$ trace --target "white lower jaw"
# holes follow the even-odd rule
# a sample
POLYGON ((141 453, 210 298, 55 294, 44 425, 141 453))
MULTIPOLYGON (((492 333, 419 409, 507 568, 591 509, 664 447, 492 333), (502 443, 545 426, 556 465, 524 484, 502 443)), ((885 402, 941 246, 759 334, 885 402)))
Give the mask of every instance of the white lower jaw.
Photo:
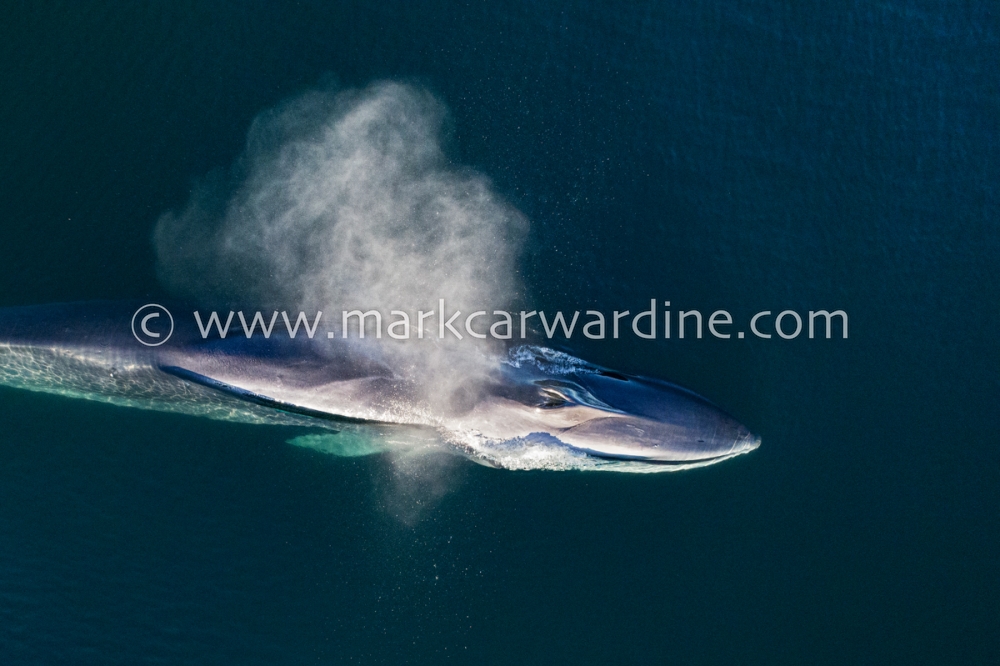
POLYGON ((499 440, 487 438, 478 433, 468 431, 463 433, 442 433, 447 441, 461 450, 472 460, 486 466, 510 470, 585 471, 606 471, 624 473, 650 473, 673 472, 709 466, 755 450, 760 442, 756 439, 725 454, 710 458, 683 461, 644 460, 640 458, 615 458, 591 454, 583 449, 567 445, 553 437, 537 434, 528 437, 499 440))
POLYGON ((621 470, 625 471, 660 472, 678 471, 710 466, 750 452, 757 446, 744 448, 725 454, 708 458, 693 460, 680 460, 676 461, 644 458, 638 456, 634 457, 622 457, 604 456, 585 451, 590 457, 609 463, 631 463, 648 469, 639 470, 635 469, 621 470))

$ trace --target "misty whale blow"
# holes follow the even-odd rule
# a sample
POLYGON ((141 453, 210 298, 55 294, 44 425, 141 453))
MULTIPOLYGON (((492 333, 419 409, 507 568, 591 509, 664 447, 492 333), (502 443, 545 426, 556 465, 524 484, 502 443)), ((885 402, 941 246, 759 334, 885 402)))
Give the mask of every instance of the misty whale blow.
MULTIPOLYGON (((603 469, 621 471, 666 471, 709 465, 756 449, 761 441, 748 429, 704 399, 684 389, 659 380, 620 374, 547 348, 524 345, 497 355, 481 355, 471 369, 429 378, 406 371, 382 341, 298 337, 266 340, 241 336, 205 341, 188 319, 179 317, 170 337, 157 347, 140 344, 131 329, 135 303, 91 302, 0 309, 0 384, 130 407, 190 414, 223 420, 307 427, 313 434, 296 437, 292 442, 347 456, 390 450, 453 452, 489 466, 513 469, 603 469)), ((446 352, 438 363, 448 364, 446 352)))

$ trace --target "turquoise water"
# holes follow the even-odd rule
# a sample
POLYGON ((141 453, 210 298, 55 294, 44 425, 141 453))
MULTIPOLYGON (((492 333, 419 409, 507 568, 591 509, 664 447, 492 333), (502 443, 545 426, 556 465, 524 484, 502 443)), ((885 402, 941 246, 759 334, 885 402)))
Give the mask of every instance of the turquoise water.
POLYGON ((0 306, 93 299, 163 299, 151 236, 160 214, 184 207, 195 181, 238 158, 253 117, 283 100, 334 80, 349 88, 386 78, 427 86, 450 110, 446 147, 455 163, 477 169, 532 222, 522 268, 530 302, 539 309, 643 309, 651 298, 670 300, 674 309, 730 310, 739 322, 761 310, 845 309, 851 316, 848 340, 573 340, 572 353, 618 370, 664 377, 706 394, 764 438, 759 451, 703 470, 650 476, 495 471, 452 459, 399 470, 380 457, 342 458, 285 443, 295 431, 135 411, 0 388, 0 663, 844 663, 990 663, 996 660, 998 523, 997 353, 998 85, 994 71, 1000 33, 995 10, 923 2, 796 4, 748 0, 684 6, 516 3, 505 7, 440 3, 249 5, 196 4, 106 8, 56 4, 13 8, 0 26, 0 221, 0 306))

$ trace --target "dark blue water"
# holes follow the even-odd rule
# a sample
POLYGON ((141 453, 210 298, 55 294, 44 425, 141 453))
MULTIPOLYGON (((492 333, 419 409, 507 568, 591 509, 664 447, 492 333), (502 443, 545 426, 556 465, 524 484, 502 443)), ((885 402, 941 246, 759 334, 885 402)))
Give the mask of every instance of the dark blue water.
POLYGON ((763 448, 748 456, 690 473, 649 476, 494 471, 458 461, 422 480, 400 479, 383 458, 341 459, 286 445, 286 431, 147 413, 0 388, 0 663, 996 663, 998 647, 1000 460, 998 331, 1000 23, 990 3, 890 2, 796 3, 749 1, 683 3, 258 3, 167 3, 146 5, 14 4, 0 24, 0 305, 94 299, 161 298, 150 235, 160 213, 183 206, 196 179, 237 158, 251 120, 262 110, 333 77, 347 88, 388 77, 427 86, 450 108, 449 155, 483 172, 533 223, 523 274, 537 308, 640 308, 655 296, 679 308, 728 309, 744 320, 758 310, 843 308, 851 315, 849 340, 635 340, 573 345, 575 353, 620 370, 667 377, 709 396, 763 436, 763 448))

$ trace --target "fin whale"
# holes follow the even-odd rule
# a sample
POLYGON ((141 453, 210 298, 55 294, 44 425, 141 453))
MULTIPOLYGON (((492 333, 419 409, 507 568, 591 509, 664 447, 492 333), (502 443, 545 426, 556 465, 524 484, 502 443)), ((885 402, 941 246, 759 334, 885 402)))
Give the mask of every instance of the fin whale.
MULTIPOLYGON (((308 427, 325 437, 363 437, 377 444, 371 450, 422 448, 452 452, 489 466, 516 469, 596 469, 640 472, 678 470, 712 464, 757 449, 760 439, 732 417, 702 397, 666 381, 622 374, 545 347, 523 345, 484 360, 473 382, 446 387, 444 400, 427 398, 427 387, 393 367, 392 355, 383 353, 382 341, 299 336, 247 337, 238 329, 223 339, 204 339, 192 320, 179 316, 169 338, 154 346, 142 345, 133 332, 136 303, 92 302, 0 308, 0 381, 2 385, 137 408, 185 413, 223 420, 308 427)), ((173 304, 170 312, 191 312, 173 304)))

